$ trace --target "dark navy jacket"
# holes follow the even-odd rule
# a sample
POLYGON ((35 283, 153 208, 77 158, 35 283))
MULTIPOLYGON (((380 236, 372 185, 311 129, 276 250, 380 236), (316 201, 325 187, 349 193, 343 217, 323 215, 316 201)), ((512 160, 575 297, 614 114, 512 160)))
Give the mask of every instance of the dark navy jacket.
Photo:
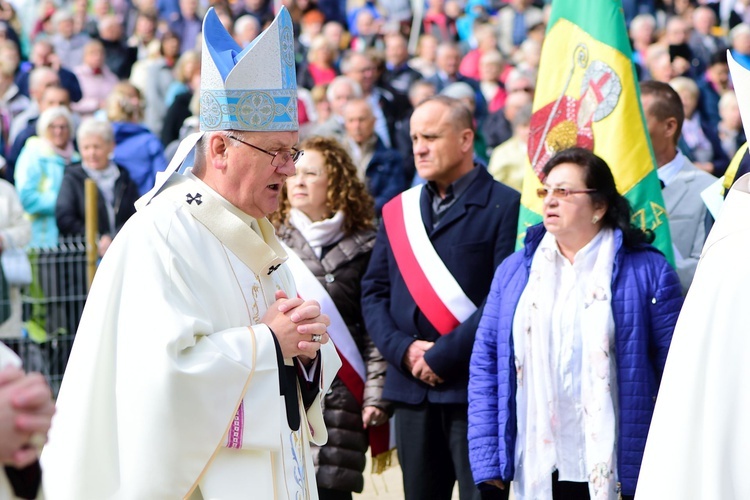
POLYGON ((481 313, 481 307, 489 291, 494 270, 513 250, 515 245, 520 195, 514 190, 496 181, 483 169, 467 190, 446 213, 437 228, 432 229, 430 200, 427 190, 423 189, 420 202, 423 221, 432 244, 465 293, 479 309, 474 314, 448 334, 441 336, 419 310, 409 293, 395 261, 386 232, 381 224, 369 266, 363 280, 363 312, 368 333, 389 364, 386 377, 383 399, 415 405, 427 400, 434 403, 467 404, 468 366, 475 334, 481 313), (431 370, 446 381, 433 388, 416 379, 401 364, 409 344, 419 339, 436 342, 424 357, 431 370))
MULTIPOLYGON (((617 446, 618 475, 623 495, 634 495, 641 462, 658 389, 673 331, 682 305, 681 287, 676 273, 661 254, 648 244, 633 249, 622 247, 622 232, 615 230, 616 253, 613 270, 611 304, 615 326, 615 345, 619 402, 617 446)), ((471 376, 469 384, 469 441, 471 466, 475 482, 479 484, 491 479, 500 479, 506 483, 513 478, 516 434, 516 375, 512 339, 512 324, 517 305, 528 280, 532 258, 545 232, 541 224, 528 229, 525 247, 507 259, 496 272, 478 329, 471 359, 471 376)))
POLYGON ((376 215, 380 216, 383 206, 391 199, 409 187, 403 171, 403 159, 398 150, 386 147, 380 138, 377 138, 375 150, 365 172, 368 190, 375 200, 376 215))

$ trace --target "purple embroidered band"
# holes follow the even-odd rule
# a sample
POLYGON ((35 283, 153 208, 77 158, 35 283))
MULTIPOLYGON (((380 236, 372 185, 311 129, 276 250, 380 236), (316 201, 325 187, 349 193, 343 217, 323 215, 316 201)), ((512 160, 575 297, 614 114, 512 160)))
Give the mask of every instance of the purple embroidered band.
POLYGON ((241 449, 243 441, 244 419, 244 401, 242 401, 233 420, 229 430, 227 443, 226 445, 228 448, 241 449))

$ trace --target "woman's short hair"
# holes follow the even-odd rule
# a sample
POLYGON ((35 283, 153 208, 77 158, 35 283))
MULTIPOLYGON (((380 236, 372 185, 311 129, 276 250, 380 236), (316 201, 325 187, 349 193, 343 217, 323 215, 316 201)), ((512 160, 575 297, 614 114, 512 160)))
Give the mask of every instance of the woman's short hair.
POLYGON ((36 132, 38 137, 45 137, 48 130, 52 122, 62 117, 66 120, 70 134, 70 137, 73 137, 75 127, 71 112, 65 106, 56 106, 47 109, 40 115, 36 125, 36 132))
POLYGON ((483 43, 485 39, 489 39, 491 37, 496 37, 496 27, 488 23, 480 23, 474 25, 474 36, 478 44, 483 43))
POLYGON ((97 28, 99 32, 106 32, 109 28, 120 24, 120 22, 117 17, 118 16, 112 15, 106 15, 98 20, 97 24, 97 28))
POLYGON ((319 34, 313 38, 310 44, 307 54, 307 61, 311 63, 317 62, 316 59, 318 50, 326 46, 331 54, 335 53, 335 48, 331 42, 323 35, 319 34))
POLYGON ((181 38, 177 33, 173 31, 167 30, 162 35, 160 41, 160 54, 164 56, 164 46, 166 41, 173 39, 177 41, 178 45, 181 43, 181 38))
POLYGON ((325 23, 326 19, 324 14, 319 10, 313 9, 308 11, 302 16, 301 20, 301 24, 320 24, 321 26, 325 23))
POLYGON ((261 25, 257 18, 251 15, 247 14, 241 16, 235 21, 234 28, 234 34, 236 35, 240 34, 245 30, 247 26, 252 25, 255 30, 260 33, 261 29, 261 25))
POLYGON ((738 108, 738 101, 736 95, 734 91, 729 90, 723 93, 719 100, 718 107, 720 111, 729 108, 738 108))
POLYGON ((472 103, 476 103, 476 95, 474 89, 470 85, 465 82, 454 82, 447 85, 439 94, 461 100, 462 99, 469 99, 472 103))
POLYGON ((324 84, 322 85, 315 85, 310 91, 310 95, 314 104, 318 104, 320 103, 327 102, 327 90, 328 84, 324 84))
MULTIPOLYGON (((349 155, 336 139, 325 137, 315 136, 307 139, 300 144, 300 148, 306 151, 317 151, 323 158, 328 177, 327 204, 331 212, 343 211, 344 215, 343 231, 347 235, 351 235, 359 231, 374 229, 375 214, 374 209, 374 201, 365 184, 359 177, 357 169, 349 155)), ((277 227, 288 222, 291 206, 288 200, 285 182, 282 191, 282 197, 278 211, 268 217, 277 227)))
POLYGON ((94 117, 90 117, 83 120, 79 126, 76 135, 79 146, 83 139, 92 136, 98 137, 107 143, 112 144, 114 143, 114 134, 112 126, 109 122, 94 117))
POLYGON ((583 170, 583 178, 587 188, 597 190, 589 195, 593 204, 606 204, 607 210, 602 220, 604 226, 614 229, 619 228, 623 235, 623 244, 627 247, 633 247, 645 243, 651 243, 654 238, 653 232, 633 226, 631 220, 632 210, 628 200, 617 191, 616 184, 612 172, 605 161, 588 149, 576 147, 563 150, 557 153, 547 162, 542 171, 545 178, 557 166, 564 163, 569 163, 577 165, 583 170))
POLYGON ((51 18, 51 23, 52 21, 53 26, 57 27, 60 22, 67 21, 73 21, 74 17, 73 12, 67 9, 62 8, 55 11, 51 18))
POLYGON ((501 53, 497 50, 491 50, 484 53, 480 56, 479 60, 481 64, 495 64, 501 67, 505 62, 504 58, 501 53))
POLYGON ((349 77, 343 75, 339 75, 332 80, 327 86, 326 95, 328 101, 333 102, 335 95, 334 93, 336 88, 340 85, 344 84, 349 86, 352 90, 352 97, 358 98, 362 97, 362 89, 359 83, 349 77))
POLYGON ((198 51, 192 50, 188 50, 181 55, 175 64, 173 71, 176 80, 185 84, 189 83, 193 75, 186 74, 186 70, 189 66, 189 63, 193 62, 197 64, 197 69, 200 70, 201 55, 198 51))
POLYGON ((744 23, 740 23, 730 30, 728 34, 728 39, 730 46, 734 44, 735 40, 737 37, 750 34, 750 26, 744 23))
POLYGON ((666 57, 670 57, 668 47, 657 43, 649 45, 646 49, 645 54, 645 65, 650 68, 655 64, 662 58, 666 57))
POLYGON ((699 89, 696 83, 693 79, 682 76, 673 78, 669 83, 669 84, 673 89, 679 93, 683 91, 689 92, 694 98, 698 98, 700 93, 699 89))
POLYGON ((629 31, 631 34, 640 29, 641 26, 647 26, 653 30, 656 28, 656 20, 652 15, 647 13, 643 13, 638 15, 633 18, 630 24, 629 31))
POLYGON ((107 118, 112 122, 132 122, 137 123, 142 120, 145 103, 142 95, 138 88, 127 82, 117 83, 106 100, 106 108, 107 118), (138 98, 138 104, 133 103, 134 98, 138 98))

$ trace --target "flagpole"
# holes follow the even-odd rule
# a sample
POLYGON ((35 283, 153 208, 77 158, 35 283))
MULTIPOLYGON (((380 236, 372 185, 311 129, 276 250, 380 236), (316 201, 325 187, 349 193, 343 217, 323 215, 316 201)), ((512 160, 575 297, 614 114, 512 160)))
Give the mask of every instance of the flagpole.
POLYGON ((413 18, 408 45, 408 50, 409 54, 415 54, 421 32, 422 23, 424 18, 424 0, 412 0, 411 3, 413 15, 413 18))

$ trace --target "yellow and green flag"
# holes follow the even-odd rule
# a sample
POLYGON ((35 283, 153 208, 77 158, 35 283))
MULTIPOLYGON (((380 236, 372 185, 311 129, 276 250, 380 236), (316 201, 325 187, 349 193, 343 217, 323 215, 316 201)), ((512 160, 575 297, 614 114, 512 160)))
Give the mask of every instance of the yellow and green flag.
POLYGON ((528 154, 530 162, 523 185, 517 247, 522 246, 527 227, 541 222, 542 202, 536 195, 537 188, 541 187, 539 176, 544 165, 556 151, 575 146, 588 148, 605 160, 612 170, 618 189, 628 200, 633 208, 633 224, 655 232, 655 244, 673 263, 673 250, 654 156, 640 103, 638 83, 620 0, 554 0, 543 46, 531 121, 528 154))

